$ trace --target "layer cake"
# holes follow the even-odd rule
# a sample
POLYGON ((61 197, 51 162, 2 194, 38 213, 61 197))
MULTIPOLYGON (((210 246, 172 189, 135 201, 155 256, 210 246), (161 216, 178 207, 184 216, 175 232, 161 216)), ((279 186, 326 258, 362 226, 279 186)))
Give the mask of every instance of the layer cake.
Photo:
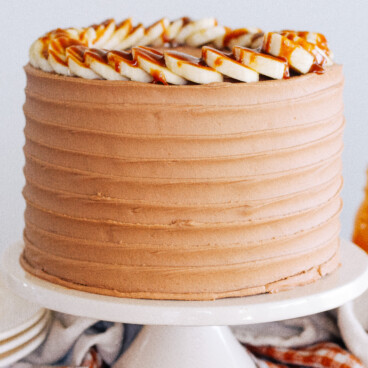
POLYGON ((26 184, 23 192, 26 201, 24 241, 25 247, 21 260, 22 267, 36 276, 70 288, 101 294, 133 298, 203 300, 279 291, 314 281, 336 269, 339 264, 339 215, 340 209, 342 132, 344 123, 342 98, 343 86, 342 66, 334 64, 322 74, 311 73, 280 80, 263 80, 251 83, 229 81, 199 85, 192 84, 176 86, 128 81, 115 81, 78 78, 42 71, 30 65, 26 65, 27 83, 24 110, 26 118, 25 170, 26 184))

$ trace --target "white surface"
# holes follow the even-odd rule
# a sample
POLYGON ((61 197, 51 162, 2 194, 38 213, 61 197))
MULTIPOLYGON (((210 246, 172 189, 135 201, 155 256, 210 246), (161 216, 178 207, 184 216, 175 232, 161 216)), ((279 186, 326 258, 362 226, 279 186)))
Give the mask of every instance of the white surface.
POLYGON ((368 257, 360 248, 346 241, 342 241, 341 253, 342 267, 332 274, 315 283, 276 294, 269 294, 240 298, 233 298, 198 302, 145 300, 110 297, 82 292, 65 288, 37 278, 25 272, 19 264, 19 257, 23 247, 22 243, 17 243, 11 246, 5 251, 1 261, 1 268, 4 272, 4 279, 7 285, 16 293, 29 300, 42 305, 50 309, 70 314, 117 322, 135 323, 153 325, 180 325, 184 326, 227 325, 252 324, 287 319, 312 314, 337 307, 362 294, 368 287, 368 257))
POLYGON ((0 355, 12 350, 28 342, 32 339, 36 337, 43 330, 50 320, 50 312, 46 312, 42 318, 34 325, 25 331, 20 333, 14 337, 4 341, 0 341, 0 355))
POLYGON ((368 105, 366 101, 366 90, 368 83, 368 74, 365 70, 368 57, 367 39, 368 31, 367 15, 368 11, 368 2, 363 0, 333 0, 315 1, 305 0, 264 0, 252 1, 234 0, 230 2, 215 0, 191 0, 181 1, 163 0, 159 2, 144 0, 127 1, 111 0, 96 0, 87 2, 83 0, 17 0, 1 2, 0 21, 3 30, 0 34, 1 53, 0 64, 0 119, 1 133, 0 156, 0 220, 1 228, 0 251, 19 239, 22 234, 24 202, 21 193, 24 182, 22 168, 24 161, 22 149, 24 119, 22 109, 24 99, 25 75, 21 67, 27 63, 29 46, 38 37, 47 31, 59 27, 88 25, 114 16, 117 20, 132 16, 135 22, 141 21, 147 25, 164 16, 174 19, 186 15, 196 18, 216 16, 221 24, 235 27, 258 26, 266 30, 291 29, 311 30, 325 33, 338 62, 344 64, 344 72, 346 77, 345 92, 345 113, 347 122, 344 136, 345 148, 343 153, 344 175, 344 188, 343 193, 344 207, 342 215, 342 237, 350 238, 355 212, 363 196, 363 187, 365 183, 365 171, 368 161, 368 131, 367 127, 368 105))
POLYGON ((0 342, 5 339, 7 339, 25 330, 36 323, 44 315, 45 311, 39 304, 35 304, 29 301, 26 301, 22 298, 16 295, 6 288, 0 280, 0 342))
POLYGON ((114 368, 134 368, 138 367, 151 368, 201 368, 205 367, 218 368, 255 368, 255 365, 245 349, 235 338, 228 327, 213 326, 211 327, 177 327, 155 326, 146 326, 143 329, 125 354, 119 360, 114 366, 114 368))
POLYGON ((15 349, 9 354, 4 357, 0 357, 0 367, 6 367, 11 364, 21 359, 32 352, 33 351, 43 342, 46 337, 47 333, 47 328, 45 328, 41 333, 29 342, 25 344, 19 348, 15 349))

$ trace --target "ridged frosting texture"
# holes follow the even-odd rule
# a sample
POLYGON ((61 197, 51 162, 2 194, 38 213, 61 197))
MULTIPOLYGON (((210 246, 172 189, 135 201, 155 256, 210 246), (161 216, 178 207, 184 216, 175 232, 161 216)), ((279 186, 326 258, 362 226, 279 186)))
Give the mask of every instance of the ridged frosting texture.
POLYGON ((332 65, 324 75, 309 74, 280 81, 266 81, 249 84, 239 83, 220 83, 208 85, 166 86, 133 82, 88 80, 55 75, 27 66, 25 148, 25 170, 26 184, 23 192, 26 202, 24 239, 26 246, 21 260, 23 267, 37 276, 68 287, 114 296, 160 299, 202 300, 277 291, 314 281, 338 267, 341 172, 342 133, 344 124, 342 96, 343 80, 341 65, 332 65))

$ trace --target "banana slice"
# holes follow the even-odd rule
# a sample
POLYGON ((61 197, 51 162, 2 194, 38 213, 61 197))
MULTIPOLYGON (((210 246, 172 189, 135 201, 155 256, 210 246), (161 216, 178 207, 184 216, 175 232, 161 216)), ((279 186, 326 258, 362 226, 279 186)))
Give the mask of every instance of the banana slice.
POLYGON ((329 49, 326 37, 323 34, 319 33, 304 31, 299 31, 295 33, 300 37, 313 44, 317 45, 317 47, 324 51, 329 58, 333 59, 333 54, 331 50, 329 49))
POLYGON ((157 38, 152 42, 152 46, 157 47, 162 47, 167 43, 173 40, 178 34, 184 25, 190 22, 190 19, 186 17, 183 17, 172 22, 166 27, 164 32, 161 37, 157 38))
POLYGON ((136 45, 137 45, 139 40, 144 37, 144 28, 142 24, 138 24, 136 27, 134 27, 124 40, 115 47, 118 50, 123 50, 128 49, 136 45))
POLYGON ((101 49, 93 49, 91 48, 86 50, 84 55, 85 63, 88 66, 97 74, 103 78, 107 80, 128 80, 128 78, 124 77, 113 68, 109 65, 107 56, 109 52, 101 49))
POLYGON ((133 19, 129 18, 117 25, 114 32, 108 41, 105 42, 104 47, 104 48, 109 49, 113 49, 119 44, 124 41, 124 40, 132 29, 132 20, 133 19))
POLYGON ((225 34, 220 36, 216 38, 213 42, 214 47, 218 48, 216 49, 221 49, 225 48, 224 43, 225 37, 233 31, 231 28, 225 26, 225 34))
POLYGON ((262 49, 265 52, 277 57, 285 58, 288 62, 291 68, 303 74, 308 73, 311 69, 314 62, 314 56, 309 52, 299 45, 294 42, 290 40, 286 37, 274 32, 270 32, 265 34, 262 49))
POLYGON ((37 40, 32 44, 30 48, 29 53, 30 64, 36 68, 38 68, 46 72, 52 72, 53 70, 52 66, 50 65, 48 61, 48 57, 49 37, 45 36, 37 40))
POLYGON ((289 68, 286 60, 279 59, 270 55, 266 55, 251 49, 245 48, 236 45, 233 49, 233 53, 236 59, 243 64, 254 70, 260 74, 267 76, 274 79, 281 79, 289 77, 289 68))
POLYGON ((188 83, 185 79, 174 73, 166 67, 164 58, 164 54, 154 49, 146 47, 140 46, 132 48, 133 59, 137 61, 138 66, 144 70, 151 75, 156 82, 160 82, 164 84, 169 84, 182 85, 188 83))
POLYGON ((170 41, 176 38, 181 30, 184 26, 190 23, 190 19, 187 17, 182 17, 170 23, 166 30, 165 34, 168 41, 170 41))
POLYGON ((185 78, 186 79, 199 84, 205 84, 223 81, 223 76, 213 68, 206 66, 202 63, 200 59, 187 54, 175 51, 165 51, 164 53, 166 65, 172 72, 185 78))
POLYGON ((169 20, 167 18, 163 18, 146 29, 144 37, 139 40, 139 45, 142 46, 150 45, 157 39, 162 39, 162 36, 164 33, 169 24, 169 20))
POLYGON ((226 31, 225 27, 221 26, 216 26, 200 30, 193 33, 188 37, 186 39, 186 43, 188 46, 195 47, 201 46, 205 44, 209 43, 222 36, 226 33, 226 31))
POLYGON ((245 82, 255 82, 259 80, 259 73, 251 69, 235 60, 229 56, 213 48, 206 46, 202 46, 202 57, 206 64, 213 68, 219 72, 234 79, 239 80, 245 82))
POLYGON ((111 67, 117 72, 123 76, 132 80, 132 81, 143 82, 149 83, 153 81, 153 77, 145 71, 138 67, 137 62, 133 59, 131 50, 130 52, 123 51, 110 51, 107 55, 108 62, 111 67))
POLYGON ((115 30, 115 22, 113 19, 109 19, 102 23, 98 24, 92 25, 83 29, 80 34, 79 39, 84 43, 90 47, 92 46, 97 47, 101 47, 111 37, 115 30))
POLYGON ((328 57, 326 53, 322 50, 315 44, 311 43, 300 37, 294 32, 290 31, 282 31, 281 34, 302 47, 307 51, 314 55, 314 63, 322 67, 324 66, 328 66, 333 64, 332 60, 328 57))
POLYGON ((66 50, 67 47, 75 45, 83 45, 83 43, 78 40, 67 37, 58 37, 50 41, 49 48, 48 53, 49 51, 48 61, 51 66, 56 73, 63 75, 68 75, 70 74, 68 65, 67 61, 66 50))
POLYGON ((255 33, 256 34, 262 32, 259 28, 240 28, 234 30, 227 34, 226 35, 223 42, 224 43, 224 47, 231 49, 235 46, 251 47, 252 39, 255 33))
POLYGON ((69 69, 72 75, 75 75, 87 79, 100 79, 102 78, 86 65, 84 56, 88 48, 84 46, 71 46, 66 49, 66 56, 68 64, 69 69))
POLYGON ((184 44, 187 38, 194 33, 199 31, 205 29, 217 26, 217 20, 214 18, 203 18, 203 19, 196 21, 192 21, 183 26, 179 33, 178 34, 175 38, 175 41, 180 44, 184 44))
POLYGON ((253 34, 250 47, 251 49, 255 49, 259 50, 262 48, 264 37, 264 33, 262 32, 257 33, 253 34))
POLYGON ((109 19, 96 26, 91 26, 95 29, 96 35, 96 36, 93 40, 93 46, 97 48, 102 47, 104 47, 105 43, 110 39, 114 32, 116 27, 114 19, 109 19))

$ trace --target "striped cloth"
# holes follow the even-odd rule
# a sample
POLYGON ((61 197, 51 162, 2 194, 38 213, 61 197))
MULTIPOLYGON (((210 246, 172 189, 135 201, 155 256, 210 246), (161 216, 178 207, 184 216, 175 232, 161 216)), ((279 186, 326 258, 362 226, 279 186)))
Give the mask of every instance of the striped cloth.
MULTIPOLYGON (((259 346, 245 345, 250 353, 255 363, 258 368, 278 368, 299 367, 303 367, 322 368, 326 367, 333 368, 364 368, 363 364, 354 356, 336 344, 328 342, 324 342, 304 348, 293 349, 268 346, 259 346)), ((91 368, 101 368, 103 364, 102 360, 94 348, 91 348, 83 360, 81 366, 91 368)))
POLYGON ((246 345, 247 349, 251 353, 258 368, 282 368, 291 366, 296 367, 307 367, 320 368, 324 367, 337 368, 365 368, 358 358, 357 358, 336 344, 329 342, 325 342, 302 348, 298 348, 294 349, 290 348, 284 348, 268 346, 258 346, 246 345))

